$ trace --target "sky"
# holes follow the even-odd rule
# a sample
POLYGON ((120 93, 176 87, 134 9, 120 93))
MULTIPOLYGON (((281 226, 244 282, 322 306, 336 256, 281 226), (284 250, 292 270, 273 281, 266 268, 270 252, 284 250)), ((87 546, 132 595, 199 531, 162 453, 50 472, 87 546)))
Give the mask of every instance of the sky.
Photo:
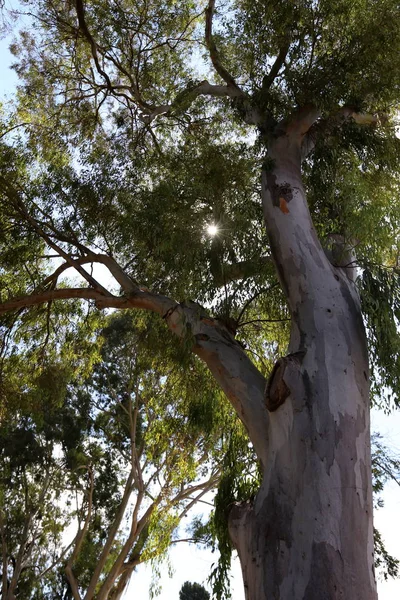
MULTIPOLYGON (((217 561, 217 556, 209 551, 199 550, 192 546, 182 543, 173 548, 170 553, 170 561, 173 574, 170 578, 167 566, 161 568, 161 592, 158 600, 178 600, 180 588, 185 581, 197 582, 207 586, 207 579, 213 564, 217 561)), ((400 487, 393 482, 387 485, 383 493, 384 507, 376 511, 374 515, 375 526, 381 533, 388 552, 400 559, 400 487)), ((372 431, 380 432, 383 436, 385 443, 400 454, 400 414, 399 410, 387 416, 381 411, 373 410, 371 415, 372 431)), ((13 58, 8 49, 11 38, 0 39, 0 97, 2 101, 12 100, 18 78, 10 68, 13 58)), ((151 579, 151 565, 141 565, 133 576, 129 587, 124 596, 124 600, 146 600, 150 598, 149 590, 151 579)), ((380 600, 398 600, 400 596, 400 579, 385 582, 378 579, 378 594, 380 600)), ((239 562, 237 557, 233 562, 231 587, 232 593, 232 600, 244 600, 244 595, 239 562)), ((198 513, 199 509, 194 508, 194 513, 198 513)), ((188 520, 192 517, 189 513, 188 520)))

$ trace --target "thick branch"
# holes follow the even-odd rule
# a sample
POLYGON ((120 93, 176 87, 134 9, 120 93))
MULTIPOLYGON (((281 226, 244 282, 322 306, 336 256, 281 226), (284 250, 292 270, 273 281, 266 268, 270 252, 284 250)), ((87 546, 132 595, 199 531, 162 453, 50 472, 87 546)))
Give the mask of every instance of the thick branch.
POLYGON ((228 85, 228 86, 240 89, 233 77, 225 68, 222 64, 220 58, 216 45, 213 38, 212 29, 212 24, 215 8, 215 0, 209 0, 208 6, 206 10, 205 31, 205 42, 209 52, 211 60, 215 70, 228 85))
POLYGON ((181 91, 171 103, 162 105, 143 111, 143 115, 141 117, 142 121, 148 124, 152 122, 157 117, 161 115, 166 115, 173 114, 175 109, 179 109, 180 102, 184 96, 186 101, 190 98, 192 102, 199 96, 239 98, 248 98, 239 88, 226 85, 218 85, 210 84, 206 79, 194 86, 192 85, 181 91))
POLYGON ((101 308, 114 307, 118 300, 121 304, 126 301, 126 298, 119 298, 112 295, 106 296, 94 290, 86 288, 63 288, 61 289, 48 290, 41 292, 33 293, 33 294, 11 299, 4 302, 0 303, 0 315, 17 310, 43 304, 50 301, 64 299, 72 299, 79 298, 89 300, 93 300, 101 302, 101 308))
POLYGON ((170 298, 139 289, 128 295, 117 297, 110 294, 106 296, 86 288, 51 290, 18 299, 10 300, 0 305, 0 314, 16 309, 40 304, 46 301, 63 298, 82 298, 95 300, 98 308, 117 308, 121 309, 134 308, 152 311, 164 317, 171 331, 181 339, 185 339, 189 333, 193 340, 193 350, 208 366, 223 390, 230 400, 249 433, 258 456, 265 466, 267 449, 268 414, 263 402, 265 379, 249 359, 240 345, 229 332, 224 325, 208 316, 207 312, 198 305, 190 302, 179 304, 170 298))
POLYGON ((264 94, 268 91, 278 74, 281 68, 285 61, 290 45, 290 39, 288 38, 284 45, 280 49, 275 61, 271 68, 270 72, 264 76, 262 83, 262 91, 264 94))
POLYGON ((170 329, 182 338, 190 331, 194 342, 193 350, 207 365, 224 392, 230 400, 238 415, 248 432, 256 453, 261 462, 266 466, 267 458, 268 414, 264 404, 265 379, 248 357, 241 346, 234 338, 223 324, 212 318, 196 303, 187 302, 175 307, 165 318, 170 329))

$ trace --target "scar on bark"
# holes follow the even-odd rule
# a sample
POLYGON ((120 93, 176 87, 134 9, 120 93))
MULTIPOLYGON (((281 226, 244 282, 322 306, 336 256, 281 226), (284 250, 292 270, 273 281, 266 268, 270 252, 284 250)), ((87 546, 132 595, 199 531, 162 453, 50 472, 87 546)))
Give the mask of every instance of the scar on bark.
POLYGON ((290 184, 286 182, 281 184, 276 184, 276 176, 271 173, 267 173, 267 180, 268 188, 271 194, 272 200, 273 205, 278 207, 283 213, 288 214, 289 212, 288 204, 293 198, 293 193, 292 188, 290 184))
POLYGON ((276 410, 285 402, 286 398, 290 395, 291 391, 284 378, 285 374, 288 370, 298 370, 305 352, 298 352, 278 359, 273 368, 267 383, 265 391, 265 401, 267 409, 272 413, 276 410))

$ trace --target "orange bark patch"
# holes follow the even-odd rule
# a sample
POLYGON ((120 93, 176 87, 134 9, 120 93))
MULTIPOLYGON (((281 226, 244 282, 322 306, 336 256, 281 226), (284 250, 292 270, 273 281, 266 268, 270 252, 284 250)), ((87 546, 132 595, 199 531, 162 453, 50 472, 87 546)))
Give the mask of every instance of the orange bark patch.
POLYGON ((283 213, 288 214, 289 212, 288 206, 286 201, 285 198, 281 197, 279 199, 279 205, 280 209, 283 213))

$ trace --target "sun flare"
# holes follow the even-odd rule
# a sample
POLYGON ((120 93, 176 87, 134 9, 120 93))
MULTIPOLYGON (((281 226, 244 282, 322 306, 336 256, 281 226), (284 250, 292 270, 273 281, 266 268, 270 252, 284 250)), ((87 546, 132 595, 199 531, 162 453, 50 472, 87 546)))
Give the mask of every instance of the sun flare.
POLYGON ((206 228, 207 232, 209 236, 214 237, 218 232, 218 227, 214 224, 209 224, 206 228))

